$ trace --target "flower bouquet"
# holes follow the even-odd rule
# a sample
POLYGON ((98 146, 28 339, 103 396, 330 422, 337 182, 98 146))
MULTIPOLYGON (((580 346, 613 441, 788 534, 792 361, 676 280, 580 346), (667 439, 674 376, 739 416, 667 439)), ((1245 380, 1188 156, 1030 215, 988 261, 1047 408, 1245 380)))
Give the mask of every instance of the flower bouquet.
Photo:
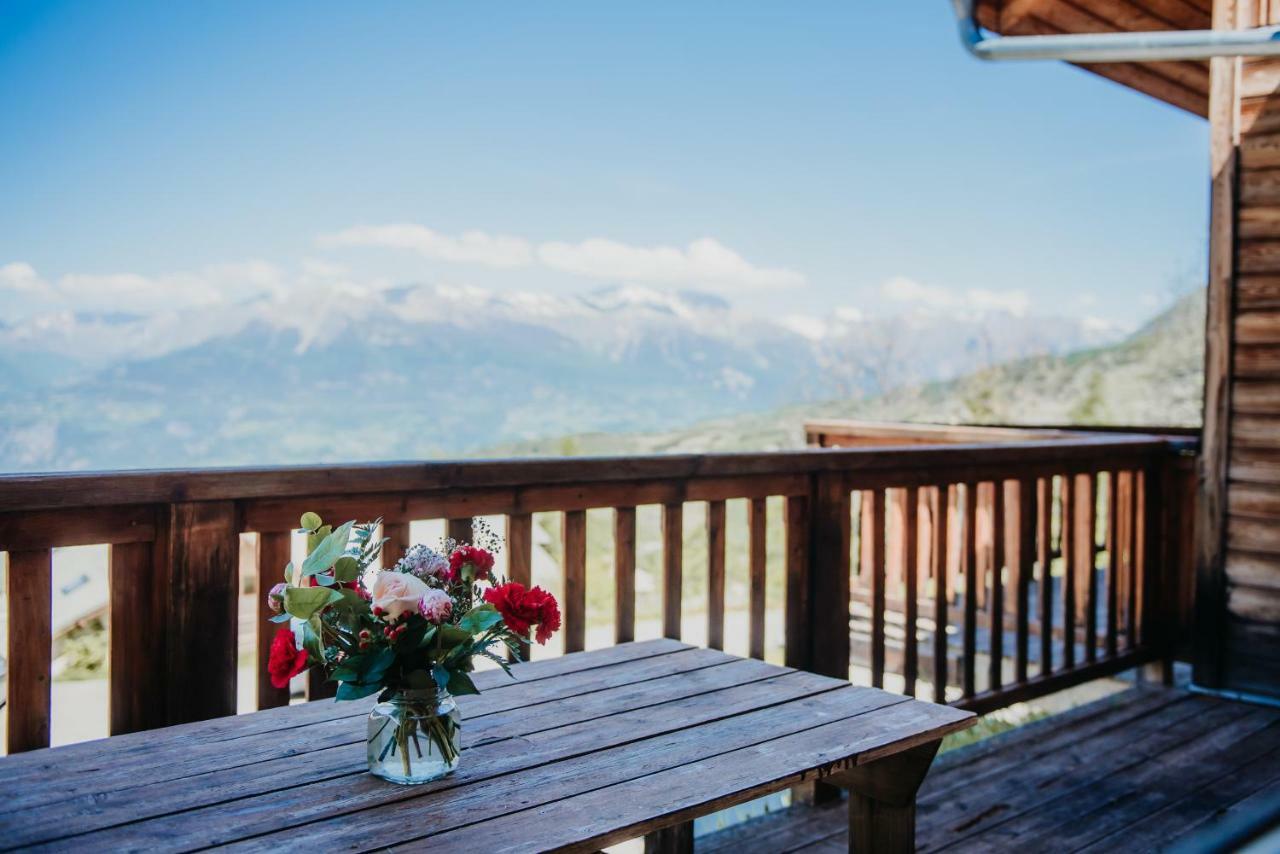
POLYGON ((477 519, 475 544, 446 540, 438 550, 416 544, 390 569, 374 569, 385 540, 375 536, 381 520, 366 524, 348 522, 333 530, 314 513, 305 513, 300 523, 308 538, 307 558, 298 566, 285 567, 285 580, 267 594, 274 622, 285 623, 273 639, 267 664, 273 686, 284 689, 294 676, 311 666, 323 667, 329 678, 340 683, 335 696, 340 701, 380 694, 368 720, 368 756, 370 772, 397 783, 420 783, 445 775, 457 766, 460 750, 460 717, 454 696, 479 693, 470 676, 476 656, 490 659, 509 673, 508 658, 518 660, 520 645, 532 639, 543 645, 560 626, 558 603, 547 591, 495 578, 492 567, 501 540, 477 519))

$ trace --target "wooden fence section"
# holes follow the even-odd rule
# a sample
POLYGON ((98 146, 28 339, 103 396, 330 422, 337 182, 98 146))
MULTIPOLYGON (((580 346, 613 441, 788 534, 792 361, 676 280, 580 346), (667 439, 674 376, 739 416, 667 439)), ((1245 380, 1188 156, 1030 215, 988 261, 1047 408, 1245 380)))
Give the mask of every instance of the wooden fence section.
MULTIPOLYGON (((235 713, 239 537, 255 533, 259 591, 278 580, 300 512, 314 510, 329 520, 383 518, 392 558, 407 548, 410 521, 442 518, 450 536, 467 537, 475 516, 505 516, 510 577, 528 584, 532 562, 532 513, 561 512, 565 649, 582 649, 586 625, 587 509, 613 508, 616 640, 623 643, 636 635, 636 507, 660 506, 663 633, 678 638, 686 608, 706 609, 709 645, 722 647, 725 639, 725 501, 748 502, 748 650, 764 656, 766 608, 784 607, 786 664, 845 678, 865 664, 873 685, 896 673, 913 692, 979 710, 992 709, 1167 655, 1177 626, 1178 518, 1162 499, 1180 458, 1174 443, 1147 435, 934 447, 838 449, 775 453, 463 462, 257 469, 0 476, 0 545, 9 559, 9 751, 27 750, 49 743, 50 549, 83 544, 109 544, 111 604, 110 727, 117 733, 235 713), (682 602, 684 504, 706 503, 708 601, 682 602), (770 497, 782 498, 786 602, 766 602, 765 541, 770 497), (863 657, 853 645, 866 634, 870 651, 863 657)), ((266 708, 289 700, 264 677, 271 626, 259 605, 257 705, 266 708)), ((322 696, 331 688, 312 681, 309 696, 322 696)))

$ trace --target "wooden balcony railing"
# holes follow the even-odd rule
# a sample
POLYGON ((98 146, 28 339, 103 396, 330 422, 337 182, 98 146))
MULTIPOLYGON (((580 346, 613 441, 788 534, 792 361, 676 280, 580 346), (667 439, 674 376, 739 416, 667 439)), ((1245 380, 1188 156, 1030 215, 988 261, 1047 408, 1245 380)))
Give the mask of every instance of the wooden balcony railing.
MULTIPOLYGON (((679 638, 688 601, 682 601, 686 503, 705 503, 707 643, 720 648, 725 643, 726 501, 747 501, 748 651, 763 658, 767 608, 783 607, 786 664, 836 676, 883 685, 890 673, 913 695, 928 681, 930 698, 984 711, 1168 656, 1180 631, 1185 510, 1171 485, 1185 482, 1188 461, 1176 442, 1149 436, 1100 436, 940 447, 856 448, 769 453, 0 476, 0 548, 8 553, 8 751, 31 749, 49 744, 52 548, 91 544, 110 545, 110 732, 118 733, 236 713, 240 535, 254 534, 258 592, 274 584, 289 557, 291 530, 305 509, 331 520, 383 518, 392 559, 408 545, 410 521, 443 518, 451 535, 466 538, 473 516, 505 516, 509 577, 531 582, 533 513, 560 512, 565 650, 574 652, 586 644, 588 509, 612 508, 616 642, 630 641, 636 630, 637 506, 659 505, 662 633, 679 638), (767 602, 765 549, 769 517, 781 500, 785 602, 767 602)), ((263 708, 289 702, 264 674, 271 625, 258 613, 257 706, 263 708)), ((323 683, 311 682, 309 696, 324 696, 323 683)))

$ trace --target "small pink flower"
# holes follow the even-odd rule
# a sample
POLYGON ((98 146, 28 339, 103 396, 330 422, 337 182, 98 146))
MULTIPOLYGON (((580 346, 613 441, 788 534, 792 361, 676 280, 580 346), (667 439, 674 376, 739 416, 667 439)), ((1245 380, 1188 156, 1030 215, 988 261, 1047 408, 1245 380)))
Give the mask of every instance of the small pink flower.
POLYGON ((452 601, 448 594, 438 589, 431 589, 421 596, 418 609, 421 616, 433 623, 440 624, 448 620, 452 612, 452 601))
POLYGON ((276 584, 269 592, 268 597, 268 608, 275 614, 279 614, 282 612, 284 603, 284 593, 287 586, 284 582, 276 584))

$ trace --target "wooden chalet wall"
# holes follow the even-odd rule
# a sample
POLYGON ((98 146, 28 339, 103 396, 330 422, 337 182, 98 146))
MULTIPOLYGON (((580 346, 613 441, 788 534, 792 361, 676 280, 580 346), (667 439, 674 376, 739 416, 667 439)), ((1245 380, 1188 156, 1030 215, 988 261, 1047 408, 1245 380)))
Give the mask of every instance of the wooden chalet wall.
MULTIPOLYGON (((1210 115, 1213 176, 1201 510, 1198 565, 1195 681, 1206 687, 1280 698, 1280 58, 1214 59, 1211 70, 1210 115)), ((1215 0, 1214 27, 1237 28, 1280 22, 1280 2, 1264 0, 1215 0)))

